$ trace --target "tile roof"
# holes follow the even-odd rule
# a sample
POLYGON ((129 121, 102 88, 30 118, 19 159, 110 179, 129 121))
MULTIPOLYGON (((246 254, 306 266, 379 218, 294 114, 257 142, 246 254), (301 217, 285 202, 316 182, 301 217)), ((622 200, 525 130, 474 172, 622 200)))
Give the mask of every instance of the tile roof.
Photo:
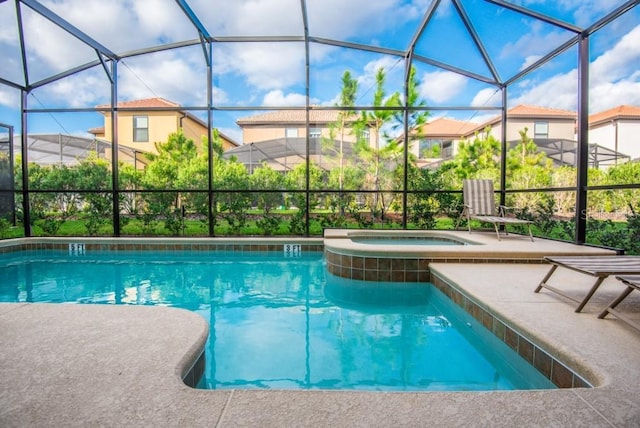
POLYGON ((593 125, 612 120, 621 119, 627 119, 631 118, 640 119, 640 106, 621 105, 598 113, 593 114, 589 116, 589 124, 593 125))
POLYGON ((95 135, 100 134, 104 134, 105 132, 105 127, 103 126, 98 126, 100 127, 96 127, 88 129, 88 132, 95 135))
MULTIPOLYGON (((241 118, 236 121, 239 126, 246 125, 273 124, 292 124, 297 123, 304 124, 306 121, 306 112, 303 110, 280 110, 241 118)), ((338 115, 342 111, 336 110, 309 110, 309 119, 311 123, 331 123, 337 121, 338 115)), ((354 114, 352 120, 356 120, 358 116, 354 114)))
POLYGON ((476 123, 462 121, 441 117, 427 123, 420 128, 423 135, 431 136, 435 137, 440 136, 460 137, 466 135, 473 130, 477 128, 478 124, 476 123))
MULTIPOLYGON (((125 101, 118 102, 117 107, 138 108, 153 108, 180 107, 180 104, 175 103, 171 101, 158 97, 142 99, 135 100, 125 101)), ((97 108, 109 108, 111 104, 104 104, 102 105, 98 105, 97 108)))
MULTIPOLYGON (((573 111, 551 108, 536 106, 521 104, 507 110, 507 118, 521 118, 544 119, 556 118, 577 120, 577 113, 573 111)), ((501 123, 502 119, 501 114, 475 127, 468 135, 472 134, 474 132, 482 130, 488 126, 492 126, 501 123)))
POLYGON ((507 116, 516 117, 529 117, 552 118, 570 118, 574 119, 577 118, 577 113, 573 111, 551 108, 521 104, 512 108, 507 111, 507 116))

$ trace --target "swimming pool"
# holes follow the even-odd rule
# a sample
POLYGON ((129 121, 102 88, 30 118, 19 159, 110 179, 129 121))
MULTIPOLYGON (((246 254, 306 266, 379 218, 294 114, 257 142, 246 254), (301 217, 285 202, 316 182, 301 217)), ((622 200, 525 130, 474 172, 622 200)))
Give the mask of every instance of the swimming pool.
POLYGON ((206 370, 200 387, 211 389, 240 388, 291 389, 428 390, 475 390, 555 388, 550 382, 433 287, 426 284, 388 283, 369 283, 339 278, 327 273, 321 253, 298 254, 297 258, 285 258, 283 254, 253 252, 244 254, 208 252, 124 252, 71 256, 65 252, 11 253, 0 257, 0 300, 9 301, 90 303, 175 306, 195 311, 210 322, 210 336, 206 346, 206 370))

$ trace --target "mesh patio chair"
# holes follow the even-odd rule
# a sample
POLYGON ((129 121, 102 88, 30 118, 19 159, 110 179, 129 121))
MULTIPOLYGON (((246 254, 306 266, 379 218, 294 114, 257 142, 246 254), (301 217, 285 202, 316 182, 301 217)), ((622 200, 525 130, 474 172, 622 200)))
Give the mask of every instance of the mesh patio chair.
POLYGON ((489 179, 474 179, 472 180, 463 180, 463 193, 464 207, 456 225, 457 226, 462 218, 466 216, 469 233, 471 233, 471 220, 477 220, 481 222, 493 224, 495 229, 498 240, 501 240, 500 235, 500 226, 503 226, 505 234, 508 235, 506 224, 512 224, 527 225, 530 239, 533 241, 531 229, 531 221, 506 216, 507 206, 496 206, 495 199, 493 181, 489 179))

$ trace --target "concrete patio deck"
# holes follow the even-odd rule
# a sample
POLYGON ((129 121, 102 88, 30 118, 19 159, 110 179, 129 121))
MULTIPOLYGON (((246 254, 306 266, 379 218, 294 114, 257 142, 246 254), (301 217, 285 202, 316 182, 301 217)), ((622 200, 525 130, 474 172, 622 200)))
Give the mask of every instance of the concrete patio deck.
MULTIPOLYGON (((182 374, 199 354, 207 335, 207 322, 197 314, 171 308, 92 305, 0 304, 0 427, 45 426, 153 426, 186 427, 217 426, 221 427, 254 426, 268 427, 329 426, 546 427, 640 427, 640 333, 615 318, 596 319, 600 309, 624 288, 614 279, 609 277, 582 313, 574 313, 574 304, 554 294, 532 292, 549 267, 541 264, 509 264, 431 263, 430 268, 535 340, 537 344, 569 360, 574 368, 587 376, 595 384, 595 388, 491 392, 388 392, 320 391, 196 390, 188 387, 181 380, 182 374)), ((591 277, 566 270, 557 273, 554 279, 571 293, 582 294, 592 281, 591 277)), ((632 294, 619 308, 640 321, 640 293, 632 294)), ((522 239, 501 240, 500 252, 519 246, 522 239)), ((543 252, 548 251, 548 241, 525 242, 527 251, 541 243, 543 252)))

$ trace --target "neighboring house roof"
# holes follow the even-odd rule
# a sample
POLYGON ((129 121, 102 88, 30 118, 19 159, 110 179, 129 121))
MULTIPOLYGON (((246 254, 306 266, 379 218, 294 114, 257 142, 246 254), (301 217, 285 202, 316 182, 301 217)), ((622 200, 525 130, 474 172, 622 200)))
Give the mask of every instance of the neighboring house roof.
POLYGON ((105 133, 105 127, 103 126, 99 127, 96 127, 88 129, 88 132, 94 135, 103 134, 105 133))
POLYGON ((589 126, 593 126, 601 124, 605 122, 623 119, 640 119, 640 106, 623 105, 618 106, 589 116, 589 126))
POLYGON ((448 118, 440 117, 423 125, 421 128, 421 133, 430 137, 448 137, 459 138, 464 135, 466 135, 471 131, 477 128, 477 124, 448 118))
MULTIPOLYGON (((180 107, 180 105, 171 101, 158 97, 142 99, 135 100, 117 102, 117 107, 122 108, 166 108, 168 107, 173 108, 180 107)), ((109 108, 112 106, 109 104, 103 104, 95 107, 98 108, 109 108)))
MULTIPOLYGON (((306 110, 279 110, 270 112, 241 118, 236 121, 239 126, 273 124, 306 124, 306 110)), ((326 124, 336 122, 343 111, 337 110, 309 110, 309 122, 313 124, 317 123, 322 124, 326 124)), ((351 121, 356 121, 360 116, 354 113, 350 118, 351 121)))
POLYGON ((507 117, 521 117, 544 118, 557 118, 576 119, 578 114, 574 111, 527 105, 522 104, 512 108, 507 111, 507 117))

